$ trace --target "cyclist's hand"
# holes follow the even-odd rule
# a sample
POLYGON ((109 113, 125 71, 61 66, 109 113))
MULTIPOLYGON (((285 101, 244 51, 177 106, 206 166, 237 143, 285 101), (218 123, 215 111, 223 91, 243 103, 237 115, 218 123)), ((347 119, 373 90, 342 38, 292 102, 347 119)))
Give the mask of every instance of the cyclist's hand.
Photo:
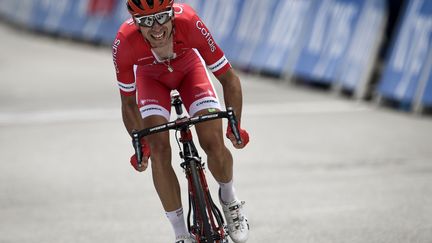
POLYGON ((230 139, 234 147, 238 149, 244 148, 248 143, 249 141, 249 136, 248 132, 240 127, 240 122, 238 125, 238 131, 239 131, 242 142, 242 144, 238 145, 234 135, 230 126, 228 124, 226 135, 227 138, 230 139))
POLYGON ((144 138, 140 140, 142 141, 141 142, 142 148, 141 146, 143 156, 142 160, 141 167, 138 167, 138 162, 136 154, 133 154, 130 159, 130 162, 134 169, 140 172, 144 171, 147 169, 148 165, 148 160, 150 157, 150 148, 148 144, 144 138))

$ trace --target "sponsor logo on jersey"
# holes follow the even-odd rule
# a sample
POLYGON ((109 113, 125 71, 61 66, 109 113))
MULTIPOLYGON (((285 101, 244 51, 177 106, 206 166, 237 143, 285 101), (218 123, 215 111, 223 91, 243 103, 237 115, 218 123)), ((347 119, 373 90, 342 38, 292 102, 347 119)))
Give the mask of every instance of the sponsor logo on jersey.
POLYGON ((209 31, 207 30, 202 22, 198 20, 196 23, 196 26, 197 28, 204 37, 206 40, 210 48, 211 52, 214 52, 216 50, 216 46, 215 42, 212 37, 209 31))
POLYGON ((205 101, 198 102, 196 105, 197 107, 202 105, 205 104, 209 103, 218 104, 218 102, 214 100, 203 100, 205 101))
POLYGON ((157 107, 150 107, 148 108, 143 109, 142 108, 141 113, 143 113, 151 111, 162 111, 162 109, 157 107))
POLYGON ((195 95, 195 98, 202 97, 200 96, 205 96, 210 95, 208 96, 213 96, 213 92, 210 90, 206 90, 208 91, 204 91, 195 95))
POLYGON ((113 50, 112 49, 113 60, 116 72, 117 73, 119 73, 119 69, 118 67, 117 60, 118 48, 121 42, 119 39, 116 39, 113 44, 112 48, 113 50))
POLYGON ((140 100, 141 105, 146 105, 144 104, 152 103, 156 104, 160 102, 159 101, 155 99, 142 99, 144 100, 140 100))
POLYGON ((213 64, 208 66, 209 68, 212 72, 216 72, 223 68, 227 63, 228 65, 228 61, 224 55, 223 57, 218 60, 218 61, 213 64))
POLYGON ((131 92, 135 91, 136 85, 135 83, 131 83, 129 84, 123 83, 119 81, 118 80, 118 85, 121 90, 125 92, 131 92))

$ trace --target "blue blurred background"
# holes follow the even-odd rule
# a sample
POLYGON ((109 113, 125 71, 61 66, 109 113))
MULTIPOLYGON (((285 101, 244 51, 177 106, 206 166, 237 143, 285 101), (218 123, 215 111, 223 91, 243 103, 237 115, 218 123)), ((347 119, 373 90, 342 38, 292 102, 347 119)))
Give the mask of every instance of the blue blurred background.
MULTIPOLYGON (((432 106, 432 54, 431 50, 432 14, 432 1, 424 0, 268 0, 214 0, 210 1, 182 0, 194 7, 207 24, 216 40, 236 68, 250 72, 274 76, 284 80, 293 80, 298 83, 316 85, 340 92, 362 100, 376 100, 409 111, 417 112, 428 111, 432 106)), ((41 33, 102 45, 111 45, 119 25, 129 17, 123 0, 0 0, 0 19, 15 26, 41 33)))

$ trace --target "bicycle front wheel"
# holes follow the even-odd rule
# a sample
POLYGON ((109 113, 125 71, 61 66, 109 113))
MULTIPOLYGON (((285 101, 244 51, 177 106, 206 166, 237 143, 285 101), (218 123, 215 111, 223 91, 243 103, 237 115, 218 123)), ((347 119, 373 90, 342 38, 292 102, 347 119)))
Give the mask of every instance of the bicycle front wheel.
POLYGON ((190 167, 193 190, 194 199, 195 203, 194 214, 198 214, 195 216, 198 216, 200 225, 199 224, 201 234, 200 236, 200 242, 215 243, 213 236, 212 230, 207 213, 207 208, 206 203, 205 196, 202 184, 198 171, 198 166, 200 166, 197 161, 192 160, 190 163, 190 167))

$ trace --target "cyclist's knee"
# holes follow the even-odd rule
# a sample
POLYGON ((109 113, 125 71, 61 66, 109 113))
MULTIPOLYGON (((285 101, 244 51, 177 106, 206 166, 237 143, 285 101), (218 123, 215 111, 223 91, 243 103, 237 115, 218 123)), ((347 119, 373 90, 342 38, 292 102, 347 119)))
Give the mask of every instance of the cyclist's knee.
POLYGON ((164 157, 166 157, 171 154, 171 148, 169 143, 165 143, 161 142, 162 143, 155 143, 151 145, 150 144, 151 152, 151 156, 155 158, 164 157))
POLYGON ((210 121, 203 124, 198 125, 200 126, 196 126, 199 139, 199 143, 201 148, 205 151, 207 155, 212 154, 219 154, 225 149, 226 149, 223 138, 222 129, 222 125, 220 121, 210 121))
POLYGON ((159 136, 155 136, 150 139, 148 139, 150 147, 151 153, 151 160, 152 168, 156 167, 156 168, 165 166, 170 165, 171 155, 171 149, 168 137, 159 136))
POLYGON ((221 139, 221 135, 214 132, 211 133, 213 134, 208 134, 208 135, 202 138, 200 138, 200 145, 201 147, 205 152, 208 156, 216 155, 220 155, 226 148, 224 144, 223 139, 221 139))
MULTIPOLYGON (((171 152, 170 144, 169 139, 169 132, 162 132, 160 133, 149 135, 146 139, 149 144, 151 152, 151 156, 152 158, 156 158, 161 156, 166 155, 171 152)), ((161 116, 156 115, 152 116, 149 116, 145 118, 144 119, 144 123, 145 127, 151 127, 156 126, 162 124, 166 122, 166 119, 161 116)))

